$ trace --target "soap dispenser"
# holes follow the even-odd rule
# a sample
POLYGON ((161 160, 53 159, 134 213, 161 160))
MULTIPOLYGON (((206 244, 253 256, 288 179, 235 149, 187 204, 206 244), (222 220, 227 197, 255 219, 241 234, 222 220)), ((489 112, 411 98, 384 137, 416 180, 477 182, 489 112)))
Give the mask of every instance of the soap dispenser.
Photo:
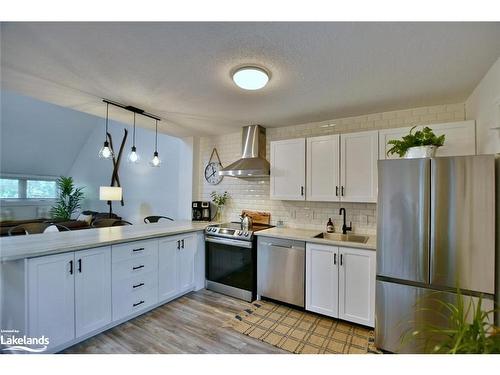
POLYGON ((333 233, 334 231, 334 226, 332 221, 330 217, 329 219, 326 226, 327 233, 333 233))

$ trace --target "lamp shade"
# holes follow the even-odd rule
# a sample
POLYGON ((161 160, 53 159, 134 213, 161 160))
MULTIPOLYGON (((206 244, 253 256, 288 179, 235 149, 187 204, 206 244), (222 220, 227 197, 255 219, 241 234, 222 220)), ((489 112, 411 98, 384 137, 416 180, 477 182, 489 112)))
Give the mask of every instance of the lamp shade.
POLYGON ((99 191, 99 198, 100 200, 109 201, 120 201, 122 198, 122 188, 120 187, 100 186, 99 191))

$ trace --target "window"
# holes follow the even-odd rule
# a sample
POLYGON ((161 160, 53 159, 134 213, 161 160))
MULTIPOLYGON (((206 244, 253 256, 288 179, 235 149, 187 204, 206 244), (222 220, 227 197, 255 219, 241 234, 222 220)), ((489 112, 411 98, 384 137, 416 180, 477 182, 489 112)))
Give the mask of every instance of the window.
POLYGON ((56 180, 28 178, 12 178, 6 177, 4 178, 0 178, 0 199, 53 199, 57 197, 57 187, 56 180))
POLYGON ((0 178, 0 198, 19 198, 19 181, 16 179, 6 179, 2 178, 1 180, 0 178))

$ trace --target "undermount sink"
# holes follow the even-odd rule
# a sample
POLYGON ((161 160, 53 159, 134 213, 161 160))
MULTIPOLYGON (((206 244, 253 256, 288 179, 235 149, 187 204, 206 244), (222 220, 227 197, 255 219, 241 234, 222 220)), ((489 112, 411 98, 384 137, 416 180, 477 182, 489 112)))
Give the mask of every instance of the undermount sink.
POLYGON ((361 243, 363 244, 367 242, 369 238, 368 236, 352 234, 331 233, 328 233, 324 232, 315 236, 314 238, 318 238, 336 241, 353 242, 357 243, 361 243))

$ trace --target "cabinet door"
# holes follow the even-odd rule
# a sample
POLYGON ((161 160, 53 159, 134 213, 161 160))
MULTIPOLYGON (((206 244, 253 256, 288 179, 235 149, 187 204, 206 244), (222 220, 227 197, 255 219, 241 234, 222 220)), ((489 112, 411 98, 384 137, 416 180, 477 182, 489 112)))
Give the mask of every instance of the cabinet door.
POLYGON ((158 294, 160 302, 171 298, 178 294, 178 254, 180 251, 180 237, 177 236, 173 237, 167 237, 159 240, 159 253, 158 264, 159 262, 158 277, 159 282, 158 287, 158 294))
POLYGON ((111 322, 111 249, 109 246, 81 251, 75 252, 75 323, 76 337, 82 336, 105 326, 111 322))
POLYGON ((379 160, 392 159, 399 159, 400 157, 396 154, 387 155, 387 152, 392 146, 387 143, 391 140, 399 140, 403 137, 410 133, 411 127, 402 127, 404 128, 399 128, 380 130, 379 133, 379 160))
POLYGON ((341 138, 341 201, 348 202, 376 202, 377 198, 377 170, 378 148, 378 131, 342 134, 341 138))
POLYGON ((271 150, 270 162, 271 166, 270 187, 270 198, 280 200, 305 200, 305 138, 298 138, 289 140, 277 141, 271 142, 270 146, 271 150))
POLYGON ((183 292, 191 290, 194 286, 194 274, 196 245, 195 236, 193 235, 181 237, 181 247, 178 253, 178 282, 179 292, 183 292))
POLYGON ((338 248, 336 247, 307 243, 306 248, 306 310, 315 312, 333 317, 338 317, 338 248))
POLYGON ((375 314, 374 313, 375 307, 376 253, 372 250, 366 250, 340 247, 339 250, 340 259, 339 266, 339 318, 372 327, 374 327, 375 314))
POLYGON ((30 336, 37 337, 44 335, 49 339, 49 349, 56 347, 75 338, 74 312, 74 275, 75 269, 74 252, 28 259, 28 331, 30 336))
POLYGON ((434 132, 438 136, 445 134, 445 141, 443 146, 438 148, 436 152, 437 157, 451 156, 472 155, 476 155, 475 132, 475 121, 464 121, 449 123, 432 125, 428 125, 434 132))
POLYGON ((306 173, 307 177, 306 190, 306 199, 312 201, 339 201, 339 149, 340 135, 331 135, 318 137, 307 138, 307 164, 306 173))

